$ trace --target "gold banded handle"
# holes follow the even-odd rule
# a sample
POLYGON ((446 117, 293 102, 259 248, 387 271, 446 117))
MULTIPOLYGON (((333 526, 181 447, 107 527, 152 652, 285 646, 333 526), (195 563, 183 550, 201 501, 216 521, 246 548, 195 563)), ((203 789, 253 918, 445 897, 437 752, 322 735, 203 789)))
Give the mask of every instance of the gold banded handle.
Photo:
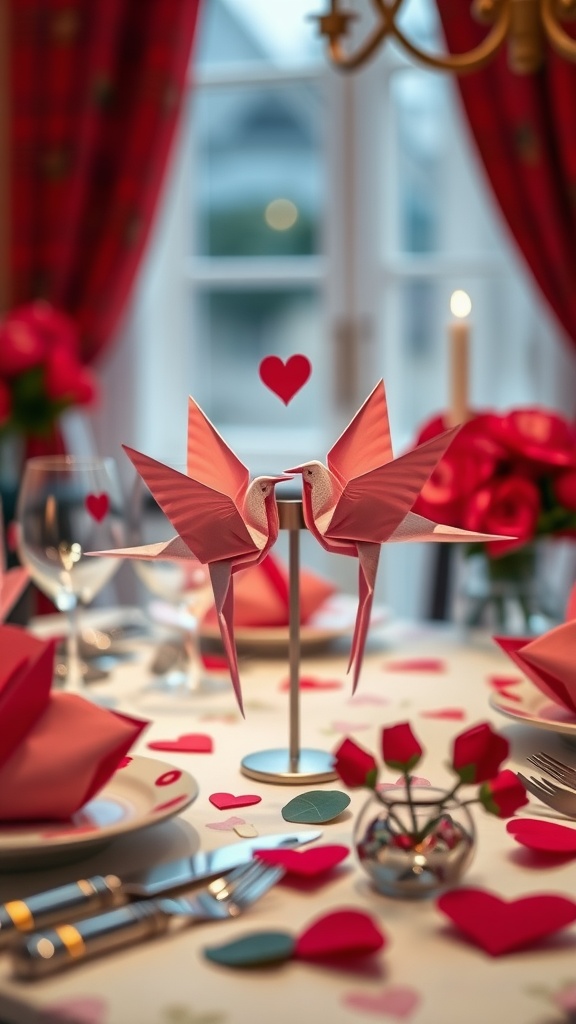
POLYGON ((128 901, 121 891, 121 881, 115 874, 105 876, 95 876, 49 890, 24 899, 10 901, 0 906, 0 948, 18 936, 53 924, 64 919, 72 920, 108 907, 117 906, 128 901))

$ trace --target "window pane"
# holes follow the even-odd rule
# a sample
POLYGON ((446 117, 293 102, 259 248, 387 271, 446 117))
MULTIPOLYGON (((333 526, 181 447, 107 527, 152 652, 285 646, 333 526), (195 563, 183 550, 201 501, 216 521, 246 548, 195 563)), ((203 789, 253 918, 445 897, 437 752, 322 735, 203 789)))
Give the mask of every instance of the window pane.
POLYGON ((198 174, 197 249, 202 255, 221 256, 303 255, 318 252, 322 206, 322 104, 318 89, 313 85, 205 89, 196 99, 192 136, 197 146, 198 174))
MULTIPOLYGON (((310 64, 321 59, 323 42, 317 37, 315 26, 307 17, 312 11, 310 0, 223 0, 208 0, 203 6, 197 57, 200 66, 215 67, 233 64, 261 62, 273 66, 310 64)), ((318 0, 313 10, 322 8, 322 0, 318 0)))
POLYGON ((247 428, 260 428, 260 444, 262 452, 274 447, 268 430, 281 428, 287 431, 309 427, 316 429, 322 421, 321 413, 328 389, 322 385, 321 359, 327 358, 321 351, 322 328, 319 296, 313 288, 248 290, 212 289, 199 293, 197 308, 198 336, 209 341, 202 350, 202 387, 208 383, 210 414, 219 427, 242 425, 247 428), (308 382, 287 407, 260 382, 258 371, 260 360, 273 353, 285 361, 294 353, 303 353, 310 359, 314 372, 308 382))

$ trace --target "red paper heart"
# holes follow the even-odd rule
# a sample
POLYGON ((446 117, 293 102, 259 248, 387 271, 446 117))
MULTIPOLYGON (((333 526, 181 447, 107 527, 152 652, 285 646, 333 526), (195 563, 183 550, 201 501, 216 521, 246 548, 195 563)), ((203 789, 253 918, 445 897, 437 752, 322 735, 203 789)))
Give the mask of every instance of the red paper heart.
POLYGON ((248 794, 236 796, 230 793, 222 792, 219 792, 209 795, 209 801, 220 810, 235 807, 249 806, 261 802, 262 797, 252 794, 248 794))
POLYGON ((109 495, 104 492, 100 494, 90 494, 86 496, 85 502, 85 506, 88 512, 97 522, 101 522, 105 517, 109 510, 110 504, 109 495))
POLYGON ((287 405, 298 391, 302 388, 309 378, 311 373, 311 364, 307 357, 301 354, 297 354, 290 357, 285 363, 277 356, 272 355, 264 358, 261 362, 259 368, 259 374, 263 383, 287 405))
POLYGON ((349 852, 348 847, 341 845, 323 845, 300 851, 289 849, 264 849, 255 851, 255 855, 267 863, 284 867, 287 873, 303 877, 311 877, 329 871, 346 858, 349 852))
POLYGON ((345 956, 363 956, 377 951, 385 946, 386 938, 372 918, 367 914, 354 910, 343 910, 327 914, 319 918, 298 937, 293 955, 300 959, 311 960, 345 956))
POLYGON ((420 995, 416 989, 405 986, 387 986, 382 990, 373 994, 365 990, 347 993, 343 998, 344 1004, 354 1010, 392 1017, 402 1020, 407 1019, 419 1006, 421 999, 420 995))
POLYGON ((562 853, 576 853, 576 829, 559 824, 535 819, 513 819, 507 823, 506 829, 519 843, 531 849, 540 851, 562 853))
POLYGON ((466 936, 492 956, 498 956, 529 945, 571 924, 576 918, 576 903, 569 899, 551 894, 540 894, 507 901, 486 890, 468 888, 454 890, 443 894, 437 901, 437 906, 466 936))
POLYGON ((213 750, 213 742, 211 737, 206 734, 197 733, 199 734, 185 734, 173 740, 163 740, 151 741, 147 745, 150 749, 162 751, 168 751, 188 753, 211 753, 213 750))

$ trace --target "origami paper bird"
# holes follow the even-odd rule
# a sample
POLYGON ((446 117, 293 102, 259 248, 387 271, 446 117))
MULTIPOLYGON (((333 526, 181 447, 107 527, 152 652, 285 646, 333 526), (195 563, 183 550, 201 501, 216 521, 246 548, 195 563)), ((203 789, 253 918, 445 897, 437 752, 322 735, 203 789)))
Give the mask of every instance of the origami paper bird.
POLYGON ((111 551, 105 554, 134 559, 195 559, 208 565, 220 631, 238 704, 244 714, 233 627, 233 575, 240 570, 261 562, 277 539, 279 528, 278 511, 275 498, 275 484, 290 478, 286 476, 260 476, 250 482, 249 471, 238 458, 194 400, 189 398, 187 474, 182 473, 124 445, 124 449, 155 499, 177 532, 177 536, 166 542, 111 551))
POLYGON ((359 562, 359 602, 348 669, 354 666, 353 693, 358 683, 369 624, 381 545, 386 542, 431 542, 483 541, 500 538, 435 523, 410 511, 422 487, 460 428, 456 427, 437 436, 397 458, 393 456, 384 384, 381 380, 328 453, 326 465, 314 460, 286 470, 288 474, 301 473, 303 481, 303 512, 307 527, 325 549, 333 553, 357 557, 359 562))

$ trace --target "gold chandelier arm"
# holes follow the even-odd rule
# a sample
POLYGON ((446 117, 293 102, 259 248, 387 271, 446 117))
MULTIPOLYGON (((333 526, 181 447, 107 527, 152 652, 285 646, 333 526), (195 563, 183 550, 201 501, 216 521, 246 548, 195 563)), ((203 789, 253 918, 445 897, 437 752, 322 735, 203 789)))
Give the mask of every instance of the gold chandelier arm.
POLYGON ((337 67, 342 70, 355 70, 371 57, 388 33, 388 27, 384 25, 374 32, 357 51, 355 54, 347 54, 341 44, 339 39, 331 38, 328 45, 328 51, 331 62, 337 67))
POLYGON ((553 5, 553 0, 542 0, 542 9, 541 13, 543 25, 549 41, 553 48, 557 52, 565 59, 572 62, 576 62, 576 40, 571 37, 560 25, 554 12, 553 5))
POLYGON ((478 69, 489 62, 501 45, 505 42, 511 24, 510 6, 507 2, 502 7, 500 14, 493 27, 486 37, 473 49, 465 53, 448 55, 444 57, 431 54, 419 50, 404 34, 395 23, 392 27, 392 32, 399 42, 414 58, 428 66, 440 70, 452 71, 458 74, 464 74, 478 69))

